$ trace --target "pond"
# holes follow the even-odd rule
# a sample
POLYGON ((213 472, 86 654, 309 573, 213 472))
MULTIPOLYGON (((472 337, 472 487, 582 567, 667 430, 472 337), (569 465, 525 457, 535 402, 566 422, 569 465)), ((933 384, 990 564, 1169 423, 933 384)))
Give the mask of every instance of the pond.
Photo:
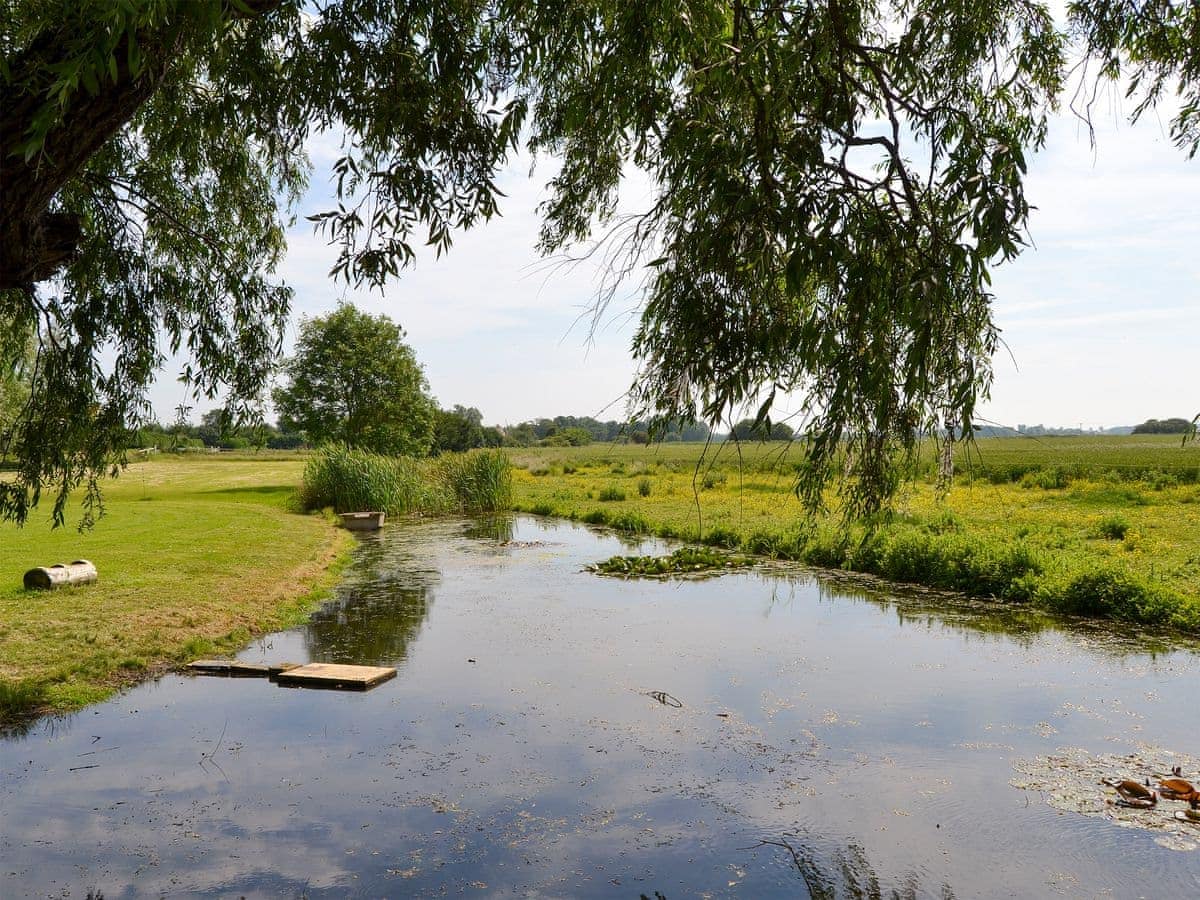
MULTIPOLYGON (((868 897, 1200 896, 1200 826, 1146 829, 1110 820, 1098 785, 1091 816, 1064 810, 1038 772, 1128 756, 1193 763, 1200 750, 1200 651, 1047 618, 1023 610, 898 593, 788 567, 767 567, 700 581, 624 581, 588 574, 583 566, 616 553, 663 552, 662 543, 628 541, 598 529, 527 517, 396 525, 363 540, 338 595, 304 626, 257 641, 240 658, 395 665, 398 677, 366 693, 285 689, 264 680, 167 676, 65 720, 46 720, 0 744, 0 896, 219 896, 868 897)), ((1117 777, 1142 777, 1131 759, 1117 777)))

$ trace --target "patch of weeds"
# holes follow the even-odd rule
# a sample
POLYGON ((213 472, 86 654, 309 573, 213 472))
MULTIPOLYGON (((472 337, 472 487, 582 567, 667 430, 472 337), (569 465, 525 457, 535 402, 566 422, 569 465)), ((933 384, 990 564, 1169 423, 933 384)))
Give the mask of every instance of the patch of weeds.
POLYGON ((755 561, 750 557, 725 553, 706 548, 682 548, 667 556, 615 556, 587 567, 589 571, 597 574, 624 577, 660 578, 709 572, 721 572, 751 566, 755 561))
POLYGON ((1111 540, 1124 540, 1130 528, 1128 521, 1118 515, 1112 515, 1101 519, 1096 528, 1097 536, 1111 540))
POLYGON ((1037 598, 1040 604, 1060 612, 1133 621, 1196 627, 1200 614, 1195 605, 1185 604, 1168 590, 1145 582, 1128 573, 1117 570, 1099 570, 1077 574, 1064 584, 1043 587, 1037 598))
POLYGON ((1020 483, 1022 487, 1027 488, 1036 487, 1045 490, 1060 490, 1066 488, 1071 480, 1066 470, 1061 467, 1055 466, 1025 473, 1021 478, 1020 483))
POLYGON ((734 530, 721 526, 716 526, 706 531, 703 537, 704 544, 723 547, 732 549, 739 546, 741 542, 740 535, 734 530))
POLYGON ((598 499, 602 502, 618 502, 626 500, 626 496, 623 490, 616 486, 609 486, 604 488, 599 492, 598 499))
POLYGON ((652 488, 651 480, 647 477, 642 477, 638 482, 638 495, 644 498, 650 496, 652 488))
POLYGON ((1176 475, 1169 473, 1155 470, 1147 473, 1145 477, 1145 481, 1152 490, 1160 491, 1179 485, 1179 479, 1176 475))
POLYGON ((15 721, 30 714, 46 703, 46 684, 27 680, 12 682, 0 681, 0 723, 15 721))
POLYGON ((610 527, 619 530, 634 533, 647 533, 651 532, 651 527, 645 518, 632 512, 624 511, 610 517, 608 523, 610 527))

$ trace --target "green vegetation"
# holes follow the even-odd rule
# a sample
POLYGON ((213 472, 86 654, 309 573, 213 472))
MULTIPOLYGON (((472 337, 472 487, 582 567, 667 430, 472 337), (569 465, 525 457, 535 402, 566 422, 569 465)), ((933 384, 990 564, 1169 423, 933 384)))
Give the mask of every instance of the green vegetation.
POLYGON ((500 450, 476 450, 461 454, 447 453, 431 459, 386 456, 335 444, 319 448, 309 459, 305 466, 301 485, 296 494, 296 503, 303 510, 330 508, 337 512, 382 510, 392 515, 420 512, 429 513, 498 511, 509 508, 512 496, 512 477, 508 457, 500 450))
POLYGON ((666 578, 683 575, 693 575, 708 572, 716 572, 748 567, 754 564, 754 560, 747 556, 715 551, 704 547, 683 547, 666 556, 616 556, 589 566, 588 570, 599 574, 626 577, 666 578))
POLYGON ((272 393, 283 431, 300 432, 311 445, 335 441, 380 454, 424 456, 433 444, 436 407, 428 392, 428 384, 412 350, 403 340, 404 331, 386 316, 371 316, 344 302, 331 314, 302 321, 294 355, 283 363, 285 383, 272 393))
POLYGON ((191 658, 237 651, 253 636, 303 621, 336 574, 337 560, 353 539, 321 517, 296 515, 286 509, 303 465, 295 456, 264 456, 167 458, 135 464, 105 486, 106 514, 93 531, 49 530, 47 519, 31 519, 24 528, 0 524, 0 725, 37 709, 70 710, 101 699, 125 684, 191 658), (101 578, 97 584, 55 591, 29 593, 22 588, 22 574, 31 567, 85 557, 96 564, 101 578))
POLYGON ((1107 617, 1200 633, 1200 446, 1169 436, 1127 437, 987 440, 954 460, 959 475, 946 496, 938 497, 934 448, 922 453, 894 513, 844 529, 837 513, 808 522, 793 491, 801 454, 793 447, 760 443, 713 445, 702 458, 703 445, 617 446, 527 450, 516 453, 516 509, 823 566, 864 572, 890 579, 1025 604, 1063 613, 1107 617), (594 502, 603 490, 621 490, 621 480, 653 479, 654 491, 618 501, 594 502))
POLYGON ((341 251, 333 272, 352 284, 381 286, 415 259, 419 244, 445 253, 455 234, 499 213, 499 175, 522 150, 556 158, 538 249, 552 255, 604 233, 614 240, 595 308, 605 309, 625 273, 645 272, 645 293, 632 348, 641 365, 631 399, 637 415, 660 425, 722 420, 750 400, 764 400, 756 420, 766 423, 777 392, 794 392, 810 400, 801 497, 817 507, 830 480, 849 474, 846 501, 864 511, 878 508, 900 484, 892 469, 921 431, 969 429, 976 400, 990 385, 998 334, 992 319, 991 271, 1026 246, 1030 202, 1024 192, 1028 157, 1044 145, 1067 83, 1094 99, 1110 81, 1129 87, 1131 118, 1161 110, 1176 146, 1193 154, 1200 145, 1200 85, 1194 52, 1198 4, 1077 0, 1057 18, 1043 1, 947 5, 937 0, 843 0, 837 4, 550 2, 220 0, 7 0, 0 22, 0 345, 36 327, 41 356, 14 447, 18 475, 0 486, 0 516, 22 520, 43 492, 59 498, 105 474, 128 443, 156 373, 162 341, 189 354, 184 379, 197 397, 225 396, 236 415, 252 409, 267 385, 293 294, 274 274, 312 167, 305 150, 315 133, 343 137, 327 208, 309 217, 341 251), (618 187, 632 165, 656 183, 653 202, 618 218, 618 187))
POLYGON ((1150 419, 1140 424, 1133 429, 1133 434, 1171 434, 1186 435, 1192 431, 1195 423, 1179 416, 1163 420, 1150 419))

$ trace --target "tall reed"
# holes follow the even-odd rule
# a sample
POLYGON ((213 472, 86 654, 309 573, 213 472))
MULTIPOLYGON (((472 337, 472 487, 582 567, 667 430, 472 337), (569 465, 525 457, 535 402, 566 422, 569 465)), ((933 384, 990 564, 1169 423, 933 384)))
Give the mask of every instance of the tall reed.
POLYGON ((513 493, 511 463, 506 453, 500 449, 487 450, 474 450, 463 453, 444 454, 434 461, 437 478, 447 492, 453 496, 456 508, 463 512, 489 512, 505 510, 511 508, 513 493))
POLYGON ((511 464, 506 454, 498 450, 480 450, 457 454, 447 454, 431 460, 385 456, 336 444, 320 447, 308 461, 296 499, 297 505, 304 510, 332 507, 336 512, 382 510, 391 515, 419 512, 430 514, 455 512, 485 512, 505 510, 511 507, 512 495, 511 464))

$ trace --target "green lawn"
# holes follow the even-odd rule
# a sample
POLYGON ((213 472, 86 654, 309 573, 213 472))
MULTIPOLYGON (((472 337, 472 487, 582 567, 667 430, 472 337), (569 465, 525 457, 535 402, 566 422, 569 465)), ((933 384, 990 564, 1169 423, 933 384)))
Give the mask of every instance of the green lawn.
POLYGON ((876 574, 897 580, 1034 604, 1048 609, 1151 623, 1200 634, 1200 445, 1181 446, 1178 437, 992 439, 958 458, 959 475, 948 496, 939 500, 932 483, 932 454, 899 499, 896 515, 870 535, 859 527, 847 538, 832 520, 807 524, 792 488, 797 449, 780 443, 719 447, 673 444, 649 447, 601 445, 516 451, 515 503, 518 509, 876 574))
POLYGON ((0 722, 39 709, 70 710, 105 697, 120 686, 188 658, 238 648, 254 635, 300 621, 332 579, 331 567, 348 546, 351 539, 320 516, 299 516, 287 510, 287 501, 300 479, 304 461, 292 456, 256 458, 167 458, 134 464, 103 488, 107 512, 92 531, 80 534, 72 525, 51 531, 48 516, 32 518, 23 529, 0 524, 0 722), (27 592, 21 585, 26 569, 79 558, 95 562, 100 576, 98 584, 49 592, 27 592))

